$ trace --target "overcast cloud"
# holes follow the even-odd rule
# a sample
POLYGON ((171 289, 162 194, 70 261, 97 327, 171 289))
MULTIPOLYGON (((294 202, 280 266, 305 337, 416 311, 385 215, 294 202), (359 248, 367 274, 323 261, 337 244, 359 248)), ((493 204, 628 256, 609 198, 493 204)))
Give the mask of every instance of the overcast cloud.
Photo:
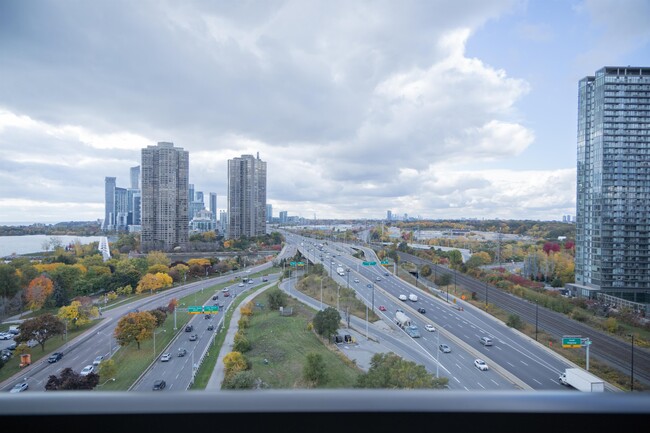
POLYGON ((422 218, 517 218, 551 220, 575 213, 575 161, 557 155, 575 154, 578 80, 609 64, 649 66, 649 2, 629 0, 624 11, 615 1, 411 1, 107 1, 0 1, 0 223, 27 221, 52 222, 103 218, 104 177, 116 175, 118 186, 129 187, 129 168, 140 164, 140 149, 168 140, 190 152, 190 180, 198 191, 218 193, 218 209, 226 208, 227 160, 245 154, 257 154, 268 163, 268 199, 276 217, 281 210, 308 218, 384 218, 387 210, 422 218))

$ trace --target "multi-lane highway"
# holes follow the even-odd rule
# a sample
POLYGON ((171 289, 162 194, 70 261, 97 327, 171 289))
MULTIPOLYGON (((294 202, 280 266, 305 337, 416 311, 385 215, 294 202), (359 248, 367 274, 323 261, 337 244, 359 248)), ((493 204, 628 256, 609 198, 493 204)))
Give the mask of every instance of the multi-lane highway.
MULTIPOLYGON (((572 364, 552 351, 530 338, 512 329, 480 310, 450 295, 447 303, 447 293, 419 289, 396 277, 380 266, 364 266, 362 261, 349 255, 351 246, 345 244, 329 243, 321 251, 316 247, 321 242, 287 233, 287 238, 298 246, 304 256, 318 263, 322 263, 328 272, 332 268, 331 276, 345 286, 350 285, 371 308, 387 322, 393 323, 396 309, 401 308, 418 327, 424 337, 409 340, 413 346, 430 355, 429 369, 440 368, 449 373, 450 381, 468 389, 499 389, 516 388, 542 390, 569 390, 558 383, 559 373, 572 364), (480 357, 489 365, 489 371, 480 371, 474 367, 473 360, 480 357), (438 338, 453 349, 451 353, 438 353, 438 338), (495 343, 491 346, 483 346, 479 341, 481 336, 489 336, 495 343), (407 296, 411 294, 417 294, 417 302, 399 300, 399 295, 407 296), (342 264, 348 272, 342 277, 336 274, 335 269, 342 264), (436 328, 435 332, 424 331, 427 322, 436 328), (386 306, 386 311, 379 311, 379 305, 386 306), (424 308, 425 313, 418 312, 417 308, 424 308)), ((380 262, 371 249, 365 247, 366 261, 380 262)))

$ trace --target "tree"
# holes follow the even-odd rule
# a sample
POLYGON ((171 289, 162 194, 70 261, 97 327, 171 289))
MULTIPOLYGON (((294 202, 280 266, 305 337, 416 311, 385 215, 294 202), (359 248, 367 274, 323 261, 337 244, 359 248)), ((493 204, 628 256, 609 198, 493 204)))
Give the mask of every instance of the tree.
POLYGON ((156 327, 160 327, 163 324, 167 317, 167 311, 166 307, 158 307, 158 308, 148 311, 155 317, 156 321, 156 327))
POLYGON ((33 279, 25 291, 25 297, 27 304, 27 308, 34 311, 39 310, 44 304, 47 299, 54 291, 54 286, 51 279, 43 275, 41 275, 33 279))
POLYGON ((240 372, 244 371, 248 369, 248 362, 246 358, 241 352, 234 351, 225 355, 223 360, 225 368, 225 375, 226 379, 231 377, 240 372))
POLYGON ((543 251, 548 255, 552 252, 559 252, 560 250, 560 246, 559 244, 550 242, 546 242, 543 247, 543 251))
POLYGON ((162 264, 166 266, 170 265, 170 260, 164 252, 160 251, 152 251, 147 254, 146 260, 149 267, 158 264, 162 264))
POLYGON ((44 389, 49 391, 64 390, 92 390, 99 384, 99 375, 95 373, 91 373, 86 376, 82 376, 70 368, 65 368, 61 373, 59 377, 55 375, 50 375, 44 389))
POLYGON ((100 363, 99 368, 99 375, 103 380, 108 380, 116 376, 117 370, 115 365, 115 361, 112 359, 105 359, 100 363))
POLYGON ((287 306, 288 298, 287 294, 279 289, 275 288, 267 291, 267 301, 271 310, 277 310, 281 307, 287 306))
POLYGON ((138 350, 140 349, 140 343, 148 339, 152 338, 154 330, 156 326, 156 319, 150 312, 144 311, 146 312, 132 312, 124 316, 119 320, 114 332, 114 336, 117 340, 120 346, 125 346, 136 341, 138 350))
POLYGON ((256 386, 257 379, 252 371, 241 371, 234 374, 229 378, 224 380, 222 387, 224 389, 254 389, 256 386))
POLYGON ((250 341, 246 338, 245 334, 240 330, 235 334, 233 348, 234 351, 242 353, 249 351, 251 349, 251 345, 250 341))
POLYGON ((308 382, 316 386, 324 385, 328 380, 328 376, 325 363, 321 354, 317 353, 308 353, 307 355, 305 364, 303 368, 303 378, 308 382))
POLYGON ((167 274, 170 270, 168 266, 163 264, 154 264, 147 269, 147 273, 152 274, 163 273, 167 274))
POLYGON ((70 324, 73 323, 77 327, 90 323, 91 319, 99 316, 99 312, 97 308, 92 305, 92 302, 83 302, 79 300, 75 300, 69 305, 60 308, 57 314, 58 318, 70 324))
POLYGON ((20 325, 20 333, 13 338, 18 343, 26 343, 31 340, 37 341, 40 345, 43 352, 46 341, 54 337, 63 333, 65 329, 64 323, 56 317, 51 314, 44 314, 35 318, 26 320, 20 325))
POLYGON ((440 389, 445 387, 448 382, 448 378, 436 378, 427 372, 424 366, 405 360, 393 353, 378 353, 373 356, 371 360, 371 366, 367 373, 358 377, 356 387, 361 388, 390 389, 440 389))
POLYGON ((20 287, 20 278, 18 274, 14 268, 8 264, 0 263, 0 295, 6 298, 11 298, 19 291, 20 287))
POLYGON ((141 279, 136 288, 136 293, 141 293, 147 291, 152 292, 161 288, 170 287, 173 282, 172 278, 168 275, 160 272, 155 274, 151 274, 147 273, 141 279))
POLYGON ((522 320, 519 315, 514 314, 510 314, 506 323, 509 327, 516 329, 520 329, 521 328, 523 324, 522 320))
POLYGON ((176 298, 174 298, 169 301, 167 308, 168 313, 173 313, 175 310, 178 304, 178 299, 176 298))
POLYGON ((329 307, 324 310, 317 312, 313 320, 314 328, 318 334, 327 338, 336 333, 340 325, 341 317, 338 311, 335 308, 329 307))

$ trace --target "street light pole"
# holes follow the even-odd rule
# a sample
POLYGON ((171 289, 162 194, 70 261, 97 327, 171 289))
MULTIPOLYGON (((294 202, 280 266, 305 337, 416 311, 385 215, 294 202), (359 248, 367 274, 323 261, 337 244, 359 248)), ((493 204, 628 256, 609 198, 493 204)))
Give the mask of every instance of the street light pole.
POLYGON ((538 340, 538 302, 537 300, 535 301, 536 305, 536 312, 535 329, 535 338, 537 342, 538 340))
POLYGON ((372 284, 372 310, 374 313, 374 292, 375 294, 374 288, 374 284, 372 284))
POLYGON ((323 280, 321 277, 320 298, 320 309, 323 310, 323 280))
POLYGON ((485 287, 485 304, 487 308, 488 302, 488 283, 486 280, 485 287))
POLYGON ((438 347, 436 353, 436 378, 439 378, 439 358, 440 346, 439 339, 440 333, 440 329, 438 329, 437 332, 437 345, 438 347))
POLYGON ((634 381, 634 334, 628 334, 631 338, 631 374, 630 387, 630 391, 633 391, 634 381))

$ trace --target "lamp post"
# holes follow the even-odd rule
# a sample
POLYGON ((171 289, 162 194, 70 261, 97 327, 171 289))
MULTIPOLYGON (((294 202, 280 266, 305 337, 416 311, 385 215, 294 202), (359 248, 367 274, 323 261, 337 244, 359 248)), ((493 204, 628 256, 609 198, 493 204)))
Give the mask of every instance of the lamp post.
POLYGON ((323 310, 323 278, 321 278, 320 291, 320 310, 323 310))
POLYGON ((537 342, 538 340, 538 302, 539 301, 535 300, 536 307, 536 311, 535 328, 535 338, 537 342))
POLYGON ((161 333, 163 333, 167 331, 165 330, 161 330, 161 331, 157 333, 155 331, 153 334, 153 357, 155 361, 156 355, 156 334, 161 333))
POLYGON ((488 301, 488 283, 486 280, 485 287, 485 303, 487 309, 488 301))
POLYGON ((372 310, 374 313, 374 292, 375 294, 374 288, 374 284, 372 284, 372 310))
POLYGON ((631 337, 631 372, 630 387, 630 391, 633 391, 634 379, 634 334, 629 334, 627 335, 631 337))
POLYGON ((103 386, 110 381, 114 382, 117 379, 113 378, 111 378, 109 379, 103 383, 96 386, 98 387, 103 386))

